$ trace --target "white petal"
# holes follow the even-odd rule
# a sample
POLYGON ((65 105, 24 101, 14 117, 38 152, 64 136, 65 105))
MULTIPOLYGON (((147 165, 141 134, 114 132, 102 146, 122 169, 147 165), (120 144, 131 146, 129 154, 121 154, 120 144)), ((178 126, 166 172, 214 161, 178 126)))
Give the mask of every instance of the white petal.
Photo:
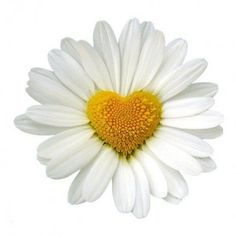
POLYGON ((40 95, 43 99, 47 99, 48 103, 53 104, 58 104, 73 107, 79 109, 77 108, 82 108, 84 107, 84 103, 82 99, 75 95, 65 87, 56 79, 52 79, 52 78, 42 74, 42 71, 38 71, 40 70, 33 68, 29 73, 29 75, 30 79, 28 83, 30 90, 33 90, 40 95))
POLYGON ((65 128, 45 125, 40 124, 30 119, 24 114, 17 116, 14 121, 16 127, 21 130, 28 133, 38 135, 52 135, 56 134, 65 130, 65 128))
POLYGON ((130 90, 130 94, 131 93, 135 90, 143 89, 153 78, 154 76, 157 72, 162 62, 163 58, 164 50, 164 46, 165 42, 163 33, 159 31, 155 30, 150 34, 147 37, 144 43, 140 54, 138 63, 134 77, 132 83, 130 90))
POLYGON ((200 164, 203 170, 203 172, 208 172, 212 171, 216 169, 216 163, 209 157, 205 158, 196 158, 196 159, 200 164))
POLYGON ((79 173, 75 178, 72 183, 68 192, 68 202, 72 204, 79 204, 84 202, 85 200, 82 193, 83 185, 85 179, 93 163, 92 161, 90 164, 89 164, 79 172, 79 173))
POLYGON ((154 135, 157 137, 161 136, 160 137, 165 139, 168 142, 180 148, 185 151, 194 156, 201 157, 207 157, 213 153, 213 150, 209 144, 202 140, 197 137, 177 129, 166 127, 161 126, 154 135))
POLYGON ((216 84, 205 82, 197 82, 199 83, 194 83, 192 84, 183 91, 174 97, 174 99, 179 99, 197 97, 211 97, 215 96, 215 95, 218 91, 218 87, 216 84))
POLYGON ((158 137, 159 138, 150 138, 147 142, 147 144, 151 151, 162 161, 169 166, 179 171, 192 175, 197 175, 201 173, 202 171, 200 164, 189 154, 174 146, 167 142, 162 138, 158 137))
POLYGON ((148 90, 155 91, 153 90, 159 91, 159 89, 158 89, 161 84, 161 80, 169 73, 173 70, 175 69, 182 64, 185 58, 187 51, 187 44, 185 40, 181 39, 177 39, 172 41, 166 46, 166 47, 164 51, 164 55, 162 64, 161 65, 157 74, 153 80, 148 86, 148 90))
POLYGON ((181 65, 183 63, 187 53, 187 42, 184 40, 180 38, 172 41, 166 46, 165 52, 163 65, 162 65, 160 73, 162 74, 162 76, 181 65))
POLYGON ((97 23, 94 32, 94 46, 99 53, 100 55, 103 59, 106 65, 109 72, 113 87, 114 91, 119 92, 120 86, 120 54, 118 44, 114 33, 109 24, 103 21, 97 23))
POLYGON ((71 127, 81 125, 88 123, 88 119, 85 114, 84 112, 80 112, 80 111, 73 108, 60 105, 38 105, 30 107, 27 111, 26 114, 32 120, 42 124, 61 127, 71 127))
POLYGON ((172 99, 168 101, 163 104, 162 117, 165 118, 175 118, 188 116, 192 116, 203 112, 207 110, 213 106, 214 104, 214 99, 210 97, 193 97, 193 98, 173 99, 172 99))
POLYGON ((161 122, 162 125, 167 126, 179 128, 188 129, 206 129, 215 127, 219 125, 223 122, 223 117, 220 113, 213 111, 207 111, 203 113, 201 113, 201 114, 189 117, 175 118, 170 118, 162 119, 161 122))
POLYGON ((94 131, 88 126, 79 126, 79 127, 68 129, 48 139, 40 144, 37 150, 38 154, 38 159, 41 163, 46 164, 52 159, 55 158, 62 158, 62 157, 66 158, 74 152, 76 152, 80 147, 81 149, 81 145, 85 142, 93 135, 94 131))
POLYGON ((137 19, 133 19, 128 22, 125 26, 121 34, 119 41, 119 45, 121 57, 121 72, 122 70, 121 77, 121 89, 120 91, 121 95, 125 96, 127 95, 130 88, 137 65, 141 49, 142 38, 141 31, 141 27, 137 19))
POLYGON ((147 178, 149 182, 150 190, 152 194, 153 195, 157 197, 163 198, 164 197, 167 195, 167 185, 166 180, 158 164, 155 159, 154 159, 150 156, 144 151, 139 150, 135 155, 136 160, 140 163, 144 170, 147 178))
POLYGON ((64 38, 61 42, 61 49, 66 52, 66 53, 72 57, 80 64, 81 64, 81 61, 78 48, 78 43, 74 39, 68 38, 64 38))
POLYGON ((221 126, 217 126, 217 127, 206 129, 181 129, 184 131, 189 133, 202 139, 213 139, 218 137, 222 135, 223 133, 223 128, 221 126))
POLYGON ((40 144, 37 150, 38 151, 38 155, 45 158, 49 158, 51 159, 60 156, 65 155, 69 153, 73 153, 75 148, 77 148, 86 141, 93 135, 94 131, 89 126, 85 125, 86 126, 81 126, 74 128, 66 130, 48 139, 40 144))
POLYGON ((35 100, 42 104, 50 104, 51 102, 52 101, 47 98, 48 97, 42 96, 42 94, 36 91, 29 87, 28 88, 27 86, 26 91, 30 97, 31 97, 35 100))
POLYGON ((42 157, 38 155, 37 158, 38 161, 43 165, 47 165, 47 164, 50 160, 50 159, 42 157))
POLYGON ((184 198, 188 193, 188 187, 186 182, 182 175, 179 172, 172 168, 166 165, 161 161, 160 161, 156 155, 147 148, 145 148, 145 151, 156 160, 164 175, 166 179, 168 188, 168 192, 172 195, 178 198, 184 198))
MULTIPOLYGON (((48 104, 52 103, 52 101, 50 97, 44 95, 46 94, 42 93, 34 88, 30 87, 26 88, 26 92, 34 99, 40 103, 43 104, 48 104)), ((59 80, 57 78, 53 72, 46 69, 40 68, 33 68, 32 70, 37 74, 47 78, 50 79, 56 83, 61 84, 59 80)), ((29 82, 28 83, 29 85, 29 82)))
POLYGON ((117 167, 118 163, 118 156, 116 152, 112 149, 109 147, 104 146, 100 153, 99 153, 97 158, 95 159, 91 168, 86 176, 86 177, 83 184, 83 190, 82 190, 84 198, 86 201, 91 202, 96 200, 102 195, 113 176, 117 167))
POLYGON ((73 58, 69 55, 63 51, 59 50, 53 50, 49 53, 48 58, 51 67, 54 71, 57 76, 63 84, 64 84, 70 89, 77 95, 86 100, 91 94, 91 91, 93 87, 92 82, 83 69, 79 63, 73 58))
POLYGON ((183 200, 180 198, 178 198, 170 194, 169 194, 163 199, 169 202, 170 203, 174 204, 178 204, 183 200))
POLYGON ((48 177, 56 179, 63 178, 64 178, 72 174, 82 168, 83 168, 92 160, 98 155, 98 153, 102 146, 102 142, 98 139, 96 138, 92 138, 88 140, 79 145, 74 153, 70 153, 69 150, 67 156, 65 152, 64 155, 60 155, 57 157, 53 159, 48 163, 46 171, 48 177))
POLYGON ((142 39, 142 43, 144 43, 147 37, 155 30, 154 25, 150 22, 142 22, 141 25, 142 39))
POLYGON ((40 75, 44 77, 46 77, 52 80, 56 81, 60 83, 60 82, 54 73, 51 71, 43 68, 35 67, 36 68, 32 68, 31 72, 32 71, 36 74, 40 75))
POLYGON ((156 90, 156 92, 162 101, 165 101, 176 95, 181 92, 185 89, 203 73, 207 66, 207 62, 203 59, 195 59, 179 67, 175 70, 167 75, 161 81, 161 85, 156 90))
POLYGON ((98 53, 90 44, 85 41, 81 41, 77 42, 77 50, 79 54, 80 58, 81 64, 87 73, 94 82, 100 89, 105 90, 113 90, 112 81, 111 81, 109 73, 104 62, 98 53))
POLYGON ((133 213, 137 218, 141 218, 145 217, 148 213, 150 208, 150 192, 148 180, 142 167, 139 163, 139 162, 135 160, 132 156, 129 162, 133 170, 135 176, 136 188, 136 193, 135 202, 134 206, 133 213))
POLYGON ((134 205, 135 199, 135 190, 136 192, 135 184, 135 178, 132 170, 129 164, 126 159, 127 158, 124 158, 120 159, 118 167, 114 175, 112 182, 113 198, 116 206, 119 211, 126 213, 132 211, 134 205))

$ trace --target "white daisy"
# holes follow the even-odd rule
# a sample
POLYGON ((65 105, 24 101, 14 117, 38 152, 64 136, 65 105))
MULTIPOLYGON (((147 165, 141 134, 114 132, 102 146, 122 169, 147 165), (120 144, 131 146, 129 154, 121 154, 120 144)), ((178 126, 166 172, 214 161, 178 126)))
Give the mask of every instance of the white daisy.
POLYGON ((15 119, 15 123, 18 128, 28 133, 40 135, 55 135, 38 146, 38 160, 45 165, 48 177, 56 179, 64 178, 78 172, 69 190, 68 199, 71 204, 96 201, 102 194, 111 180, 114 202, 120 212, 131 212, 138 218, 144 217, 148 214, 150 203, 150 194, 176 204, 188 194, 188 187, 181 173, 195 175, 212 170, 216 167, 211 157, 213 150, 203 139, 210 139, 219 136, 222 132, 220 125, 222 121, 222 115, 217 112, 209 110, 214 104, 213 98, 217 91, 217 85, 210 83, 193 83, 203 72, 207 66, 207 62, 203 59, 197 59, 184 63, 187 50, 187 43, 182 39, 176 39, 166 45, 163 33, 155 29, 152 23, 148 22, 139 23, 138 19, 133 19, 126 24, 121 34, 118 43, 110 26, 105 22, 98 22, 94 31, 94 47, 84 41, 78 41, 68 38, 61 40, 61 50, 52 50, 48 57, 52 71, 39 68, 35 68, 30 71, 27 93, 41 104, 30 107, 25 114, 19 116, 15 119))

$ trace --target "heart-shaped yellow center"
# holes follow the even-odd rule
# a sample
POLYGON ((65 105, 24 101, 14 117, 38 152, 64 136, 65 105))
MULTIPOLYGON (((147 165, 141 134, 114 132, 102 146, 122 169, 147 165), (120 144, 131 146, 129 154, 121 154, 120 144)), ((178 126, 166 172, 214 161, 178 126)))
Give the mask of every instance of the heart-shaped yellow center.
POLYGON ((118 152, 126 156, 129 154, 145 142, 145 140, 151 136, 158 125, 160 120, 161 105, 156 96, 152 95, 151 93, 142 91, 136 92, 126 97, 122 97, 115 92, 105 91, 99 91, 89 99, 87 106, 87 114, 92 126, 95 130, 98 136, 106 143, 110 145, 118 152))

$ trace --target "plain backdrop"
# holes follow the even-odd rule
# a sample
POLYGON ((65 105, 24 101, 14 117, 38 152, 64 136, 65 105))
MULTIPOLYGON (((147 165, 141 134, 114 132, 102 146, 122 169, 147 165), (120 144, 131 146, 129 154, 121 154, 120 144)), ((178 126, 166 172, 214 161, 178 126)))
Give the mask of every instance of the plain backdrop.
POLYGON ((234 0, 195 0, 144 0, 140 1, 122 0, 117 1, 107 0, 4 0, 0 0, 0 108, 1 112, 0 133, 1 140, 0 151, 0 235, 5 236, 27 236, 114 235, 153 235, 168 236, 179 235, 183 236, 236 235, 236 158, 235 154, 236 136, 236 20, 236 6, 234 0), (47 57, 48 51, 53 48, 59 48, 60 40, 64 37, 87 40, 91 42, 94 25, 99 20, 105 20, 109 22, 118 36, 125 22, 134 16, 143 21, 152 21, 156 27, 165 33, 166 41, 181 37, 188 41, 189 49, 187 59, 202 57, 206 58, 209 63, 208 68, 200 80, 218 83, 220 89, 216 99, 215 109, 221 111, 225 116, 223 136, 211 142, 215 150, 213 157, 218 167, 214 172, 201 175, 197 177, 185 176, 189 184, 190 192, 183 202, 178 205, 172 205, 162 200, 152 198, 149 216, 143 219, 137 219, 131 214, 122 214, 117 211, 114 205, 110 186, 102 197, 97 202, 73 206, 67 203, 67 191, 73 177, 62 180, 52 180, 46 177, 45 168, 36 159, 36 147, 45 137, 34 136, 21 132, 14 127, 13 120, 15 116, 25 111, 27 107, 36 103, 25 92, 26 83, 28 79, 27 74, 31 67, 42 67, 49 68, 47 57))

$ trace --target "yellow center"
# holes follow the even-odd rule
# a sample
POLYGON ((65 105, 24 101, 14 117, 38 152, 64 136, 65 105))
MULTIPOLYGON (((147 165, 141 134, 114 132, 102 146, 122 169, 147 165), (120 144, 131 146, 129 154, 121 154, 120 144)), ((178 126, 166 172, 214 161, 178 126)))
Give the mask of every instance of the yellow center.
POLYGON ((98 136, 106 143, 113 147, 118 152, 126 156, 131 153, 137 148, 145 142, 145 140, 151 136, 158 125, 160 120, 161 105, 156 96, 152 95, 151 93, 142 91, 136 92, 126 97, 122 97, 115 92, 105 91, 99 91, 89 99, 87 106, 87 114, 92 126, 95 130, 98 136))

